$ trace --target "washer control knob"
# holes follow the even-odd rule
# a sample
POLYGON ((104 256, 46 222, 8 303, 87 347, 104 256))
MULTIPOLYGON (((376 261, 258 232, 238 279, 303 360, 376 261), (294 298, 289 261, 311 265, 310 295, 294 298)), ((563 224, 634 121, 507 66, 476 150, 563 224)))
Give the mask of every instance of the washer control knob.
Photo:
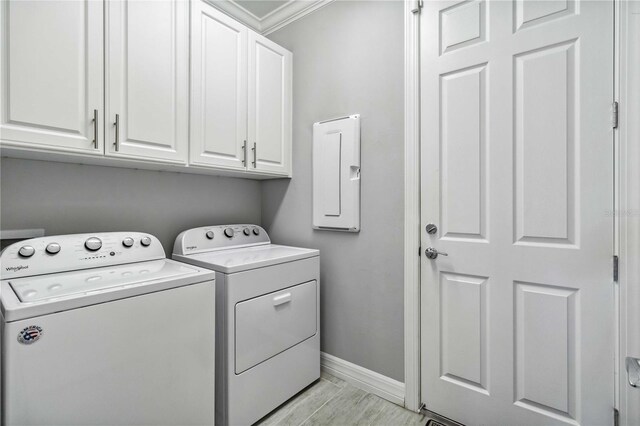
POLYGON ((54 255, 60 252, 61 248, 61 246, 57 243, 53 242, 49 244, 48 244, 45 249, 48 254, 54 255))
POLYGON ((249 229, 250 228, 245 228, 243 229, 243 233, 245 236, 249 236, 251 233, 249 229))
POLYGON ((224 231, 224 235, 229 238, 232 238, 234 235, 234 230, 231 228, 226 228, 224 231))
POLYGON ((256 234, 256 236, 260 234, 260 228, 256 227, 254 227, 252 231, 255 236, 256 234))
POLYGON ((151 238, 147 236, 141 238, 140 242, 142 246, 147 247, 151 244, 151 238))
POLYGON ((206 238, 210 240, 214 239, 214 232, 212 231, 207 231, 206 234, 206 238))
POLYGON ((89 237, 85 242, 85 248, 91 251, 95 251, 99 250, 102 246, 102 242, 99 238, 95 237, 89 237))
POLYGON ((122 244, 123 246, 128 248, 132 247, 134 243, 134 239, 130 237, 127 237, 123 239, 122 244))
POLYGON ((23 246, 19 249, 18 253, 20 257, 28 258, 32 256, 35 252, 35 249, 31 246, 23 246))

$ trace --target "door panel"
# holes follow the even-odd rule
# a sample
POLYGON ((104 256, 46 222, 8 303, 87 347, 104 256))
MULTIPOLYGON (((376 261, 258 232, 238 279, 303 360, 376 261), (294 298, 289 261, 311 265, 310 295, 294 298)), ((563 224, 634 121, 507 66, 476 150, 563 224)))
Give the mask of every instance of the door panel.
POLYGON ((515 3, 515 20, 514 27, 518 30, 542 23, 557 19, 567 15, 571 15, 576 13, 576 0, 546 1, 518 0, 515 3))
POLYGON ((442 202, 442 228, 444 237, 458 239, 462 238, 481 240, 485 238, 486 230, 486 127, 486 94, 487 78, 486 63, 479 66, 441 76, 441 84, 442 92, 440 106, 442 113, 442 169, 443 179, 442 202))
POLYGON ((0 5, 0 20, 2 28, 2 57, 0 99, 1 132, 3 145, 9 145, 97 154, 102 154, 103 134, 103 3, 98 1, 3 1, 0 5), (98 120, 94 123, 94 110, 98 120))
POLYGON ((480 392, 487 392, 487 323, 486 318, 487 310, 487 278, 478 276, 443 273, 439 284, 442 297, 441 308, 441 328, 442 344, 440 356, 442 361, 441 374, 444 379, 470 387, 480 392))
POLYGON ((573 418, 577 417, 576 405, 577 399, 576 373, 575 369, 579 362, 576 356, 576 338, 578 333, 577 312, 578 289, 566 288, 529 283, 515 282, 515 346, 516 356, 515 367, 516 403, 524 407, 533 408, 540 406, 548 410, 567 414, 573 418))
POLYGON ((290 52, 260 35, 249 32, 249 140, 251 151, 249 155, 251 163, 249 169, 288 175, 290 171, 291 151, 291 112, 292 56, 290 52))
POLYGON ((514 56, 514 106, 515 120, 514 127, 515 151, 516 243, 528 243, 573 244, 576 236, 575 184, 576 88, 577 81, 575 58, 576 41, 543 48, 514 56))
POLYGON ((247 134, 247 31, 246 27, 201 0, 192 3, 192 30, 191 62, 192 66, 191 101, 191 142, 190 163, 198 165, 213 165, 245 170, 245 154, 247 134))
POLYGON ((108 47, 107 132, 107 155, 143 159, 163 160, 176 163, 186 163, 188 147, 188 91, 189 87, 188 30, 189 2, 178 0, 160 1, 128 0, 108 2, 108 21, 107 43, 108 47), (118 126, 114 125, 118 114, 118 126))
POLYGON ((613 98, 613 2, 603 1, 513 1, 426 2, 421 16, 422 76, 422 230, 429 222, 439 226, 437 234, 422 233, 422 245, 448 253, 432 260, 422 255, 422 398, 428 409, 468 425, 481 424, 611 424, 613 419, 613 289, 612 282, 613 218, 606 213, 613 205, 613 138, 610 109, 613 98))
POLYGON ((486 1, 469 1, 452 5, 440 11, 440 25, 442 32, 440 39, 440 53, 446 53, 481 42, 486 41, 486 1))

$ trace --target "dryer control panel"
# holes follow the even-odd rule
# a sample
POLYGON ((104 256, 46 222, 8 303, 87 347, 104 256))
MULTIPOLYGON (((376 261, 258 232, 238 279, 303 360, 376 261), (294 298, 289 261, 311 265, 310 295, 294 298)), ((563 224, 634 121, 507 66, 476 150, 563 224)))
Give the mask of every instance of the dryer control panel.
POLYGON ((182 255, 186 255, 223 249, 237 248, 258 245, 270 244, 270 238, 264 229, 258 225, 244 224, 235 224, 233 225, 220 225, 196 228, 185 231, 178 235, 174 245, 173 254, 182 255))
POLYGON ((40 237, 21 241, 5 248, 0 255, 0 279, 4 279, 31 276, 113 265, 160 259, 165 259, 164 249, 157 238, 149 234, 134 232, 108 232, 110 233, 78 234, 40 237))

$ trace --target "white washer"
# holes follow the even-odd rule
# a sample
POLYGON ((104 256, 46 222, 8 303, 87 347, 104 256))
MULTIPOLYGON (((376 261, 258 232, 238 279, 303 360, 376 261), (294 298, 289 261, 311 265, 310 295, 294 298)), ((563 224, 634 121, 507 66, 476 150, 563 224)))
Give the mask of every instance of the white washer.
POLYGON ((217 348, 216 359, 216 425, 248 425, 254 423, 320 377, 319 276, 319 251, 271 244, 269 237, 262 227, 252 225, 228 225, 197 228, 185 231, 177 237, 174 247, 173 259, 216 270, 216 333, 217 348))
POLYGON ((1 253, 0 294, 2 337, 2 425, 214 425, 214 360, 215 274, 205 269, 167 259, 159 241, 151 235, 134 232, 115 232, 35 238, 11 245, 1 253))

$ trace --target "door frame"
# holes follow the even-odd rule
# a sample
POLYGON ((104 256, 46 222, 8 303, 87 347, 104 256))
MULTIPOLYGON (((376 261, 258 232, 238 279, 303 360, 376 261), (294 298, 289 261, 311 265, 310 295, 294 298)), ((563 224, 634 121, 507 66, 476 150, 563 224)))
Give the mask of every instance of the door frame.
POLYGON ((421 406, 420 387, 420 276, 420 187, 420 75, 419 28, 421 0, 404 0, 404 48, 405 52, 404 81, 404 228, 404 352, 405 408, 418 412, 421 406))
POLYGON ((629 399, 638 398, 638 391, 628 385, 624 360, 628 352, 637 355, 640 350, 640 340, 637 336, 640 329, 638 322, 640 307, 640 290, 638 286, 640 279, 640 224, 638 220, 640 212, 631 209, 640 205, 640 191, 638 187, 638 173, 635 169, 640 162, 640 151, 637 142, 640 138, 640 126, 637 105, 640 105, 640 92, 631 90, 640 84, 639 69, 631 70, 631 66, 640 66, 640 53, 633 44, 633 38, 640 36, 640 18, 631 21, 631 15, 640 13, 640 6, 635 5, 635 11, 631 11, 630 1, 622 0, 615 0, 615 73, 614 92, 619 104, 619 123, 618 130, 615 134, 616 185, 615 190, 615 247, 619 260, 619 279, 616 289, 617 339, 615 373, 616 371, 615 403, 618 410, 620 425, 630 425, 640 423, 640 404, 629 404, 629 399), (629 111, 633 104, 637 107, 635 111, 629 111), (630 123, 634 116, 636 121, 630 123))
MULTIPOLYGON (((628 89, 633 74, 626 69, 630 61, 633 50, 629 48, 631 30, 630 26, 640 24, 629 22, 628 0, 613 0, 615 13, 614 20, 614 96, 620 104, 619 126, 614 133, 614 177, 615 187, 614 252, 619 256, 620 268, 619 280, 616 284, 614 319, 617 329, 616 344, 614 404, 616 409, 620 410, 620 424, 625 425, 632 419, 640 419, 640 407, 629 407, 626 402, 630 388, 627 384, 625 367, 621 362, 628 347, 634 343, 638 347, 640 342, 627 342, 626 334, 633 318, 629 312, 640 310, 640 289, 630 294, 627 284, 640 282, 640 226, 628 220, 631 215, 618 213, 628 211, 627 206, 640 206, 640 190, 632 191, 637 184, 633 166, 640 163, 640 149, 633 149, 633 142, 640 139, 640 125, 628 126, 625 105, 640 104, 640 94, 632 94, 628 89), (627 304, 620 304, 629 296, 636 298, 627 304)), ((420 240, 421 233, 420 224, 420 83, 420 8, 423 0, 404 0, 404 49, 405 53, 404 82, 404 270, 404 346, 405 408, 418 412, 422 406, 420 391, 421 370, 420 361, 420 240)))

